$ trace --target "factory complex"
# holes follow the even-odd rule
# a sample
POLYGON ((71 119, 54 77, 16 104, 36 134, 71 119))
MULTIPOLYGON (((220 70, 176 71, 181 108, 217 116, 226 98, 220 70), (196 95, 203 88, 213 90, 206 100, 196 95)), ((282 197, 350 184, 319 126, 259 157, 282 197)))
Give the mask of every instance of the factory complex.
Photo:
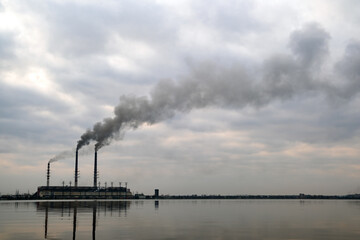
POLYGON ((98 172, 97 169, 97 151, 95 151, 94 158, 94 175, 93 186, 78 186, 78 150, 76 150, 75 159, 75 173, 74 186, 65 186, 64 184, 61 186, 50 186, 50 165, 51 161, 48 162, 47 169, 47 182, 46 186, 39 186, 36 193, 36 197, 40 199, 123 199, 132 198, 133 196, 131 192, 127 187, 127 183, 125 183, 125 187, 121 187, 121 183, 119 183, 119 187, 114 187, 112 182, 110 187, 107 187, 105 182, 105 187, 101 187, 97 183, 98 172))
POLYGON ((132 194, 128 188, 122 187, 114 187, 102 188, 82 186, 75 187, 63 186, 39 186, 37 192, 38 198, 43 199, 121 199, 132 198, 132 194))

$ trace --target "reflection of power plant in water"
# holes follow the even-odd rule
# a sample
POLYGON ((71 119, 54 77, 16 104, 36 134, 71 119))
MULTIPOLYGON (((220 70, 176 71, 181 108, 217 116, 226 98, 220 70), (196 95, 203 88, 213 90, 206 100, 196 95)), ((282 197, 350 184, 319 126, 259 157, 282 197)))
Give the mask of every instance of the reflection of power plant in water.
POLYGON ((96 238, 96 233, 95 235, 96 231, 96 216, 97 208, 94 204, 93 209, 93 214, 92 229, 92 239, 95 240, 96 238))
POLYGON ((47 236, 48 224, 48 207, 46 207, 45 212, 45 234, 44 235, 46 240, 47 236))
POLYGON ((76 150, 75 159, 75 163, 74 186, 71 186, 71 181, 69 186, 65 186, 64 184, 61 186, 50 186, 50 164, 52 160, 49 161, 47 167, 47 182, 46 186, 42 186, 38 187, 37 197, 45 199, 68 199, 72 198, 83 199, 105 199, 114 199, 131 198, 132 196, 131 190, 127 188, 127 184, 126 182, 125 187, 121 187, 121 182, 118 187, 114 187, 111 182, 111 187, 107 187, 107 185, 105 182, 105 187, 100 187, 100 181, 98 186, 97 183, 98 178, 97 161, 97 151, 95 151, 94 156, 94 167, 93 186, 78 186, 78 179, 79 175, 78 164, 78 150, 76 150))
POLYGON ((77 206, 74 206, 73 222, 73 240, 77 239, 76 238, 76 227, 77 219, 76 221, 77 217, 77 206))
POLYGON ((77 239, 76 238, 77 224, 78 224, 77 217, 78 212, 81 213, 88 212, 92 212, 92 239, 95 240, 96 236, 97 214, 102 211, 106 214, 107 209, 110 209, 111 215, 113 211, 119 211, 119 218, 121 212, 124 212, 126 217, 126 211, 130 208, 131 202, 129 201, 120 201, 112 202, 114 201, 104 202, 100 202, 94 201, 92 202, 37 202, 37 211, 45 211, 45 218, 44 235, 45 239, 48 239, 49 211, 51 214, 51 216, 56 216, 56 213, 60 213, 61 218, 62 217, 65 209, 69 209, 69 215, 72 209, 73 211, 73 217, 72 222, 73 226, 72 231, 73 240, 77 239))

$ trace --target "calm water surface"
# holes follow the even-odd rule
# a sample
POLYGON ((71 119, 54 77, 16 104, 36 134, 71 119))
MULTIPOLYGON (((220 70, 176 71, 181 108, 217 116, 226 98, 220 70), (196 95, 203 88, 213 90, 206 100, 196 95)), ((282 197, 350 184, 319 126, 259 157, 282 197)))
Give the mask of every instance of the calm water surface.
POLYGON ((329 200, 191 200, 133 200, 129 201, 51 201, 29 202, 0 201, 0 240, 33 239, 314 239, 360 239, 360 201, 329 200))

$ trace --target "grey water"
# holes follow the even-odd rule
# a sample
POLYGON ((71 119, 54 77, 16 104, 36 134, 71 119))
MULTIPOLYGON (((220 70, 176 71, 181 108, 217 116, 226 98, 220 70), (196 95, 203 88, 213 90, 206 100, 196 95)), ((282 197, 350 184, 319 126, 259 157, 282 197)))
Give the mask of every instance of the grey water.
POLYGON ((360 239, 360 201, 338 200, 157 200, 151 200, 101 201, 0 201, 0 240, 45 239, 202 239, 327 239, 360 239))

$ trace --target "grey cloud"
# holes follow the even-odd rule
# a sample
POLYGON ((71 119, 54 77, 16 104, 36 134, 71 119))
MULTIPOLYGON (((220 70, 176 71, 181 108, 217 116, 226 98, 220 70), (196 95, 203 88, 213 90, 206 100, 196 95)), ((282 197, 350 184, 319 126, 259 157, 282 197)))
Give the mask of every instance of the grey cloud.
POLYGON ((73 94, 71 95, 80 100, 81 98, 86 97, 88 102, 95 102, 102 105, 109 104, 116 104, 119 95, 129 93, 144 94, 145 90, 149 88, 154 80, 154 77, 147 74, 140 74, 140 75, 123 72, 117 72, 112 68, 100 60, 96 60, 95 62, 89 63, 85 61, 74 66, 72 65, 64 69, 58 69, 51 71, 54 73, 55 79, 62 87, 65 91, 73 94), (79 70, 82 73, 78 73, 79 70))
POLYGON ((74 133, 70 132, 67 124, 60 124, 59 126, 60 119, 48 119, 36 114, 39 112, 45 111, 64 119, 68 115, 70 115, 71 110, 68 105, 61 102, 48 96, 41 95, 30 90, 8 86, 4 84, 0 84, 0 123, 1 121, 0 132, 3 134, 27 139, 28 138, 35 139, 39 142, 48 142, 50 138, 54 142, 67 142, 69 137, 74 137, 74 133), (56 138, 52 137, 56 135, 56 138))
POLYGON ((14 34, 9 32, 0 32, 0 62, 4 62, 4 60, 7 60, 15 56, 14 50, 15 46, 14 34))
POLYGON ((330 35, 316 23, 306 24, 304 28, 293 32, 290 37, 290 41, 289 45, 293 53, 298 59, 302 65, 307 67, 315 65, 315 67, 319 67, 319 63, 320 65, 328 53, 328 40, 330 39, 330 35))
POLYGON ((38 15, 42 21, 40 25, 43 29, 48 38, 48 46, 52 52, 69 57, 75 58, 84 56, 104 54, 113 50, 108 48, 111 39, 116 36, 127 39, 134 39, 144 42, 150 42, 155 45, 159 44, 164 45, 166 39, 174 37, 175 31, 170 29, 167 25, 167 19, 165 19, 165 12, 160 5, 147 2, 122 1, 115 4, 106 3, 102 5, 98 5, 79 3, 41 2, 35 0, 23 2, 27 8, 21 7, 22 11, 38 15))
MULTIPOLYGON (((165 72, 163 66, 158 64, 159 71, 154 70, 154 62, 163 61, 167 63, 167 59, 155 59, 155 57, 140 59, 132 55, 132 49, 124 49, 126 46, 118 46, 117 39, 125 39, 125 43, 133 40, 137 43, 142 43, 154 52, 159 51, 165 52, 162 56, 166 55, 168 44, 173 49, 173 43, 176 39, 177 28, 175 23, 169 20, 168 12, 165 11, 164 7, 149 1, 136 2, 132 1, 122 1, 100 4, 50 1, 44 2, 35 0, 18 2, 17 10, 21 13, 32 17, 30 28, 36 27, 37 31, 41 32, 45 41, 44 50, 65 64, 59 64, 55 61, 46 62, 42 59, 36 60, 48 68, 53 75, 53 79, 68 92, 85 96, 91 101, 104 101, 100 104, 112 102, 115 96, 130 91, 123 86, 133 85, 133 89, 154 82, 154 79, 158 79, 158 72, 165 72), (122 70, 120 60, 119 68, 109 63, 109 57, 113 57, 127 60, 141 71, 129 72, 122 70)), ((140 52, 135 48, 133 52, 140 52)))
POLYGON ((313 144, 334 144, 352 139, 358 135, 360 126, 356 121, 360 116, 358 111, 351 112, 352 107, 344 105, 340 110, 338 107, 332 106, 316 98, 310 98, 308 102, 302 106, 292 104, 282 108, 282 112, 286 112, 286 116, 281 116, 282 113, 277 110, 273 110, 269 115, 268 111, 261 112, 252 117, 258 117, 258 122, 257 127, 248 128, 254 138, 271 146, 274 141, 274 135, 278 141, 287 142, 303 142, 313 144))
POLYGON ((263 90, 263 94, 262 97, 267 101, 275 97, 281 99, 288 99, 292 97, 295 92, 299 90, 299 86, 303 90, 302 82, 308 78, 304 73, 299 67, 296 61, 290 56, 275 56, 268 60, 264 64, 264 77, 263 75, 264 83, 262 86, 263 90), (300 74, 300 76, 296 75, 300 74))
POLYGON ((360 90, 360 42, 356 41, 351 42, 353 43, 348 44, 343 59, 337 63, 336 68, 339 74, 339 77, 346 83, 341 85, 342 91, 336 91, 344 98, 350 98, 357 94, 360 90))
POLYGON ((25 109, 28 107, 35 107, 52 110, 56 110, 59 114, 68 111, 68 106, 62 102, 56 99, 53 99, 49 96, 39 94, 33 91, 22 88, 12 87, 5 84, 0 84, 0 96, 2 108, 0 108, 2 110, 0 116, 4 117, 8 116, 15 117, 19 117, 22 115, 22 111, 16 109, 25 109), (9 115, 13 113, 15 115, 9 115))
POLYGON ((275 56, 267 60, 264 65, 264 76, 263 74, 264 83, 262 87, 265 99, 266 102, 272 99, 279 99, 283 100, 292 98, 296 94, 308 92, 316 92, 316 94, 331 95, 334 91, 335 86, 333 86, 331 82, 323 82, 321 78, 321 67, 323 63, 328 55, 328 42, 330 39, 330 34, 325 31, 321 26, 316 23, 311 23, 304 26, 290 34, 289 47, 292 53, 291 55, 281 55, 275 56))
POLYGON ((102 9, 94 6, 83 6, 76 4, 47 2, 41 4, 44 5, 44 10, 39 10, 49 12, 46 23, 47 29, 46 33, 49 35, 48 45, 51 51, 54 51, 55 53, 69 57, 75 57, 94 54, 104 51, 106 44, 109 30, 104 23, 102 16, 106 17, 106 14, 101 15, 102 9))

